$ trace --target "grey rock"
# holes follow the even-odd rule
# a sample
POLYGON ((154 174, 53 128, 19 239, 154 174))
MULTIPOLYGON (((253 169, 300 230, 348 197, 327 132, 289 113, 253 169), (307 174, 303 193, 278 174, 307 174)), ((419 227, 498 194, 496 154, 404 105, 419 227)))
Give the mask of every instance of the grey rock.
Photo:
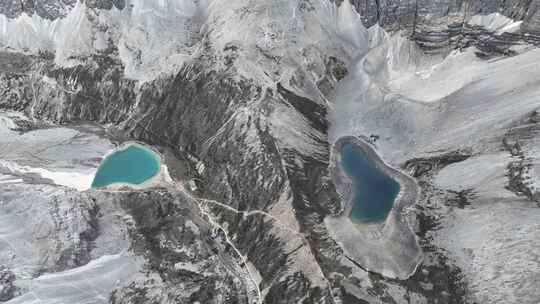
POLYGON ((24 13, 31 16, 31 15, 36 14, 44 18, 52 20, 64 17, 75 4, 79 1, 83 1, 89 8, 110 9, 114 8, 123 9, 126 5, 125 0, 45 0, 41 1, 35 0, 5 0, 0 6, 0 14, 6 15, 8 17, 15 18, 24 13))
POLYGON ((0 302, 10 301, 9 300, 16 296, 18 289, 14 284, 15 279, 16 279, 15 275, 11 271, 6 268, 2 267, 0 267, 0 302))

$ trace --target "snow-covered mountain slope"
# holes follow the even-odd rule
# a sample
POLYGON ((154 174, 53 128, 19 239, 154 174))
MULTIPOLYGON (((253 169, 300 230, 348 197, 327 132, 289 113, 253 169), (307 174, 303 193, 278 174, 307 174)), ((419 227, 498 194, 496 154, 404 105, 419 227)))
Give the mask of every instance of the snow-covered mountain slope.
POLYGON ((539 102, 537 85, 540 80, 540 75, 536 69, 531 68, 540 55, 537 48, 524 49, 521 54, 508 58, 499 58, 487 61, 476 58, 473 49, 452 53, 437 62, 433 62, 436 58, 424 56, 421 50, 412 43, 398 36, 389 36, 386 41, 355 63, 349 77, 350 81, 344 81, 337 91, 337 106, 333 116, 335 137, 359 133, 363 134, 376 133, 389 140, 380 141, 381 148, 390 151, 397 160, 410 159, 409 155, 449 148, 458 149, 480 144, 490 138, 503 136, 512 122, 520 119, 538 108, 539 102), (365 89, 357 90, 361 84, 365 89), (401 58, 408 58, 404 62, 401 58))
POLYGON ((160 1, 131 0, 126 2, 126 8, 120 10, 113 6, 110 10, 95 9, 84 2, 76 2, 71 10, 64 16, 51 20, 36 14, 29 15, 24 13, 13 19, 0 14, 0 45, 16 49, 27 49, 34 52, 47 50, 55 53, 55 64, 63 66, 70 66, 79 63, 81 59, 91 55, 106 54, 114 50, 125 65, 125 77, 142 80, 153 79, 160 74, 175 73, 187 61, 200 54, 206 43, 216 50, 224 50, 232 46, 243 49, 244 58, 238 66, 241 73, 275 82, 272 76, 263 74, 266 70, 286 68, 272 62, 272 58, 286 57, 297 64, 302 65, 300 51, 308 46, 321 50, 331 50, 336 54, 349 56, 365 48, 365 35, 361 21, 348 2, 339 8, 325 1, 316 1, 309 4, 301 4, 297 1, 252 1, 247 7, 244 1, 221 2, 217 1, 168 0, 160 1))
MULTIPOLYGON (((540 108, 540 75, 534 67, 540 56, 537 47, 520 47, 514 56, 506 58, 482 59, 475 55, 475 48, 452 52, 447 56, 429 55, 411 41, 396 34, 384 36, 380 43, 352 65, 348 76, 336 87, 336 105, 331 115, 332 127, 329 134, 335 139, 347 135, 378 136, 375 145, 388 162, 418 172, 426 198, 418 204, 418 212, 437 218, 437 230, 428 233, 435 245, 443 249, 461 268, 471 294, 470 301, 497 303, 515 302, 534 303, 540 299, 533 286, 525 282, 537 282, 540 268, 536 246, 539 190, 537 171, 529 170, 538 167, 538 157, 533 147, 539 137, 537 115, 540 108), (468 159, 443 168, 438 159, 446 154, 455 152, 461 153, 468 159), (524 212, 531 218, 525 219, 524 212)), ((496 32, 500 27, 489 29, 496 32)))
POLYGON ((519 1, 490 5, 482 12, 483 1, 469 1, 469 6, 452 1, 381 1, 277 0, 47 1, 0 4, 0 90, 0 108, 29 118, 2 120, 11 139, 2 141, 2 174, 0 187, 18 187, 2 200, 23 210, 4 209, 6 237, 25 239, 25 245, 0 261, 1 298, 20 304, 36 300, 126 303, 380 303, 463 303, 477 301, 519 301, 532 304, 538 298, 531 284, 516 284, 522 278, 535 281, 534 236, 538 173, 538 75, 533 66, 537 60, 536 5, 519 1), (402 214, 416 234, 425 257, 411 278, 396 281, 366 270, 364 265, 350 258, 326 230, 324 217, 340 214, 341 202, 329 172, 331 143, 345 135, 379 138, 374 146, 386 162, 411 174, 423 190, 419 202, 402 214), (140 191, 105 193, 92 190, 81 192, 49 173, 89 174, 95 168, 97 154, 113 145, 112 140, 136 139, 170 152, 166 162, 177 185, 140 191), (35 212, 58 224, 56 250, 43 253, 32 220, 16 230, 21 212, 35 212), (98 226, 89 239, 69 247, 81 228, 98 226), (103 131, 77 129, 73 124, 86 120, 104 127, 103 131), (73 274, 85 273, 96 291, 73 294, 77 288, 91 285, 73 274), (63 294, 52 292, 49 284, 62 284, 73 281, 63 294), (83 259, 63 259, 72 249, 84 252, 83 259), (134 274, 134 279, 115 278, 120 268, 134 274), (27 266, 42 269, 25 276, 19 270, 27 266), (102 281, 96 269, 110 271, 112 277, 102 281), (35 145, 44 149, 34 157, 26 152, 35 145), (479 275, 470 264, 480 267, 492 280, 479 275), (528 221, 517 222, 520 212, 530 214, 528 221), (482 176, 469 171, 470 167, 490 174, 482 176), (504 266, 503 260, 513 260, 516 268, 504 266), (494 257, 492 248, 501 248, 500 258, 494 257), (503 219, 508 221, 504 227, 493 224, 503 219), (100 211, 85 217, 96 205, 100 211), (476 241, 486 236, 485 246, 476 241), (488 212, 481 222, 473 220, 488 212))

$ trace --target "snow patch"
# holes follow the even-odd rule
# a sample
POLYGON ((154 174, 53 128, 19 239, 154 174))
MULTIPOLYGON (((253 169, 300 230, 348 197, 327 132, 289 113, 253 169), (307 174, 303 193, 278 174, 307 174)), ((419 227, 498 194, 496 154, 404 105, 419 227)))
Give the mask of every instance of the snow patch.
POLYGON ((142 258, 119 254, 111 256, 103 256, 83 266, 69 270, 57 273, 46 273, 34 279, 26 280, 17 280, 14 284, 28 291, 8 302, 12 304, 35 303, 46 304, 69 303, 107 303, 111 292, 116 288, 121 287, 122 283, 130 281, 142 268, 143 262, 142 258))
POLYGON ((540 296, 540 291, 538 287, 540 283, 540 255, 538 251, 540 247, 540 224, 538 220, 540 216, 540 209, 531 204, 527 205, 517 201, 509 201, 481 206, 473 209, 456 209, 447 216, 438 230, 433 231, 434 241, 437 246, 444 248, 449 255, 465 273, 472 293, 477 303, 536 303, 540 296))
POLYGON ((10 171, 16 174, 39 174, 41 177, 52 180, 55 184, 64 186, 76 189, 82 191, 89 189, 93 180, 96 171, 91 171, 86 173, 74 172, 51 171, 47 169, 43 168, 36 168, 28 166, 24 166, 16 164, 16 163, 3 160, 0 160, 0 166, 5 168, 10 171))

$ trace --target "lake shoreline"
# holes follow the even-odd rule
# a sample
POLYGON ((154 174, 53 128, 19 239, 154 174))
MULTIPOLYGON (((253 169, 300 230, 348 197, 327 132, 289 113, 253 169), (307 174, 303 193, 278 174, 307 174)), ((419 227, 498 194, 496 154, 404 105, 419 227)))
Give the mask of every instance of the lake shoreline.
POLYGON ((140 141, 131 140, 121 143, 113 149, 109 151, 104 155, 98 168, 96 174, 109 156, 127 149, 131 147, 136 147, 151 152, 152 155, 155 156, 159 164, 159 169, 154 176, 139 184, 135 184, 124 182, 112 183, 103 187, 92 187, 89 189, 100 191, 116 191, 121 190, 127 187, 133 190, 140 190, 158 187, 167 185, 169 179, 170 179, 167 167, 164 162, 165 158, 158 150, 140 141))
MULTIPOLYGON (((341 184, 345 183, 349 185, 353 182, 344 169, 341 164, 341 149, 347 145, 352 144, 363 153, 368 159, 374 163, 376 168, 393 179, 399 184, 400 188, 399 192, 395 199, 390 213, 395 212, 400 213, 405 208, 414 204, 419 196, 419 188, 416 183, 416 181, 400 170, 386 164, 380 155, 365 141, 355 137, 345 137, 340 139, 334 144, 331 162, 334 167, 331 171, 339 171, 337 177, 341 184)), ((348 186, 345 191, 350 192, 345 203, 342 207, 344 214, 350 217, 354 206, 354 191, 348 186)))
POLYGON ((409 223, 410 219, 407 213, 407 208, 415 204, 420 194, 420 189, 414 179, 403 172, 386 164, 383 159, 367 141, 357 137, 348 136, 338 139, 331 149, 330 170, 336 189, 341 198, 341 212, 336 216, 327 216, 324 221, 327 228, 332 237, 341 245, 347 258, 362 266, 366 270, 376 272, 391 278, 405 279, 413 275, 422 260, 423 256, 414 231, 409 223), (341 164, 341 152, 343 147, 351 143, 366 155, 364 156, 374 163, 376 168, 399 183, 400 190, 389 213, 383 222, 361 223, 351 220, 351 214, 354 206, 355 196, 353 182, 341 164))

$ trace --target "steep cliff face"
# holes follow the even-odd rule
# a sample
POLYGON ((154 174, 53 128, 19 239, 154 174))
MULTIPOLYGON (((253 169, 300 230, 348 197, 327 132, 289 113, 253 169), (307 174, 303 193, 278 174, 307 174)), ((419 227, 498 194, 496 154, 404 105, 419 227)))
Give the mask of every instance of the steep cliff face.
POLYGON ((524 21, 524 30, 538 31, 537 24, 539 13, 539 3, 535 1, 511 0, 513 1, 492 1, 474 0, 470 1, 464 0, 422 1, 415 0, 407 1, 379 0, 369 1, 352 0, 351 2, 356 8, 367 26, 371 26, 378 23, 379 25, 395 29, 405 29, 414 31, 414 27, 420 24, 428 22, 433 19, 454 17, 461 18, 462 21, 466 21, 471 17, 475 15, 488 15, 494 13, 498 13, 518 21, 524 21))
MULTIPOLYGON (((469 260, 452 250, 452 238, 432 232, 435 225, 451 235, 454 223, 446 217, 449 202, 469 199, 466 193, 439 181, 455 174, 444 166, 498 149, 495 144, 482 149, 477 145, 462 158, 429 153, 437 149, 448 150, 457 143, 460 148, 472 148, 450 131, 441 134, 435 130, 437 118, 450 130, 454 122, 467 127, 466 113, 489 110, 488 97, 469 105, 467 91, 485 89, 468 85, 479 82, 495 66, 497 79, 503 78, 509 66, 535 62, 537 51, 522 50, 536 44, 537 11, 535 2, 454 1, 438 2, 345 1, 339 5, 329 1, 130 1, 19 1, 0 4, 0 43, 4 48, 0 53, 0 109, 24 113, 33 127, 70 124, 85 120, 104 126, 109 136, 135 139, 172 150, 176 159, 184 160, 188 169, 177 181, 196 185, 195 195, 218 202, 206 205, 169 188, 124 194, 96 194, 99 207, 116 200, 113 211, 131 218, 123 226, 130 271, 139 275, 119 288, 104 287, 100 294, 111 293, 100 302, 122 303, 141 302, 263 303, 362 303, 366 301, 433 303, 462 303, 480 298, 492 287, 463 271, 469 260), (322 219, 339 213, 342 206, 329 173, 330 145, 341 135, 365 136, 382 135, 377 148, 392 165, 408 168, 422 184, 422 199, 410 217, 428 259, 409 280, 391 280, 365 270, 364 266, 345 258, 342 248, 329 235, 322 219), (461 79, 453 64, 462 68, 470 65, 470 76, 461 79), (227 242, 228 237, 249 263, 243 263, 227 242), (401 103, 399 95, 409 98, 401 103), (433 182, 441 171, 438 184, 433 182)), ((76 245, 77 259, 51 259, 45 272, 58 272, 91 264, 108 265, 103 253, 87 248, 105 232, 97 227, 90 241, 76 245)), ((500 95, 493 94, 502 125, 538 108, 533 81, 525 86, 519 113, 505 109, 503 96, 520 80, 516 77, 502 84, 500 95)), ((514 147, 513 138, 528 142, 524 149, 531 157, 512 168, 537 167, 532 141, 537 140, 535 128, 523 137, 521 131, 509 132, 506 147, 514 147)), ((19 304, 32 297, 23 283, 18 290, 6 271, 4 288, 19 304)), ((466 133, 482 142, 494 142, 505 132, 483 132, 492 119, 472 126, 483 131, 466 133)), ((518 173, 510 186, 531 199, 536 195, 518 173)), ((67 212, 87 218, 96 203, 82 198, 71 198, 84 208, 67 212)), ((108 227, 105 218, 97 226, 108 227)), ((484 85, 494 89, 496 81, 484 85)), ((40 272, 31 274, 38 281, 40 272)))
MULTIPOLYGON (((41 17, 46 19, 53 20, 66 16, 74 5, 79 1, 75 0, 43 1, 27 0, 6 0, 0 7, 0 13, 11 18, 15 18, 23 14, 31 15, 36 14, 41 17)), ((126 2, 123 0, 89 0, 84 3, 90 7, 105 9, 110 9, 114 7, 121 9, 125 7, 126 2)))
POLYGON ((473 46, 477 47, 480 54, 485 57, 507 55, 513 52, 509 49, 521 40, 537 45, 540 41, 539 33, 540 3, 535 1, 403 1, 353 1, 353 4, 362 17, 364 24, 368 27, 377 24, 389 31, 400 31, 414 41, 428 53, 434 53, 447 52, 453 49, 461 49, 473 46))

